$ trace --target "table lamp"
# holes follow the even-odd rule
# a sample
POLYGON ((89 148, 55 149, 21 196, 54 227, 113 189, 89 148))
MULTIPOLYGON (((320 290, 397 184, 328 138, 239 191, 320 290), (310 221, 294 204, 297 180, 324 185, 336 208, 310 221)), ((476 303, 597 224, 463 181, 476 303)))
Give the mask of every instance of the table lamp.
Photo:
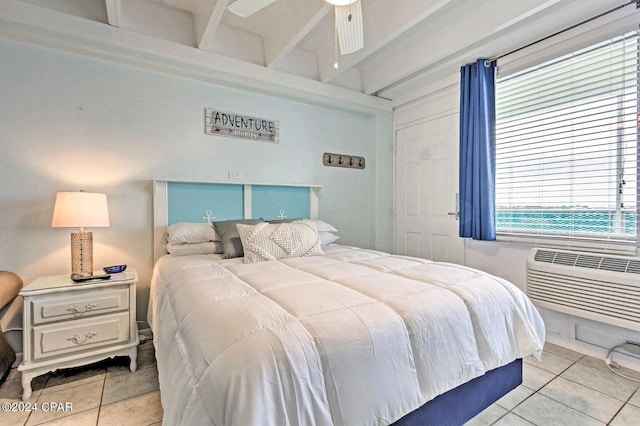
POLYGON ((79 227, 78 232, 71 233, 71 253, 72 275, 85 276, 93 275, 93 232, 85 231, 84 227, 109 227, 109 219, 106 194, 94 193, 80 191, 78 192, 57 192, 51 227, 79 227))

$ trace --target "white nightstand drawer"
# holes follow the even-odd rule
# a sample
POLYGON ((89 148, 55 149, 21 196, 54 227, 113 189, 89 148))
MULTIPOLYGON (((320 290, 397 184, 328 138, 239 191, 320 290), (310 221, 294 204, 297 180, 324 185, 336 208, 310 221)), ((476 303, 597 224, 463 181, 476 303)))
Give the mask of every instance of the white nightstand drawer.
POLYGON ((32 395, 31 381, 35 377, 60 369, 77 367, 115 356, 126 356, 130 358, 130 369, 134 372, 137 368, 137 352, 138 336, 136 320, 136 292, 137 274, 133 268, 118 274, 113 274, 109 280, 77 284, 66 274, 50 275, 38 277, 23 288, 19 293, 23 298, 23 359, 17 370, 22 373, 23 401, 29 400, 32 395))
POLYGON ((33 327, 33 358, 38 359, 73 352, 78 352, 127 341, 130 339, 130 319, 128 311, 123 313, 113 314, 90 318, 33 327))
POLYGON ((89 290, 72 293, 58 293, 40 297, 32 301, 33 309, 33 323, 34 325, 70 319, 75 319, 89 317, 98 314, 121 311, 129 309, 129 287, 124 288, 108 289, 106 291, 98 289, 89 290))

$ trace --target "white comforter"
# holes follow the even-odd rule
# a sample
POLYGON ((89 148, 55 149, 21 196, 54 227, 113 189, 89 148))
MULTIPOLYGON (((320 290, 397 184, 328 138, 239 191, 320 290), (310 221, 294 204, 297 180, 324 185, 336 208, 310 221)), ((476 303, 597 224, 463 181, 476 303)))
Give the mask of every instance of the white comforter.
POLYGON ((221 261, 215 256, 165 256, 159 260, 153 274, 149 313, 155 340, 165 424, 266 425, 385 425, 394 421, 438 395, 517 358, 540 353, 544 339, 544 325, 536 309, 520 290, 507 281, 470 268, 343 246, 329 246, 325 255, 243 265, 241 259, 221 261))

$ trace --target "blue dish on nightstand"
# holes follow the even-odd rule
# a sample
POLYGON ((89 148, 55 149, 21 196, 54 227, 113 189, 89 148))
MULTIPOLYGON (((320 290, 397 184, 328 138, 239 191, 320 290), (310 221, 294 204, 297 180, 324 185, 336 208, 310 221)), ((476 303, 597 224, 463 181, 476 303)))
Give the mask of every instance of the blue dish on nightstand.
POLYGON ((103 268, 104 272, 107 274, 113 274, 122 272, 126 270, 127 265, 114 265, 112 266, 107 266, 103 268))

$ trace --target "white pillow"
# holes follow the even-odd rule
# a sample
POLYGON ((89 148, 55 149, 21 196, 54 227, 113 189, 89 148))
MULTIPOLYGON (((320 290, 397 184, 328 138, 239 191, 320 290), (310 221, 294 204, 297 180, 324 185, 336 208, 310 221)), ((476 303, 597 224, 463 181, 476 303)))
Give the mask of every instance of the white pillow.
POLYGON ((241 239, 244 252, 244 263, 250 263, 296 257, 311 256, 323 254, 320 238, 314 224, 306 222, 276 224, 262 223, 251 225, 238 224, 237 228, 241 239))
POLYGON ((199 223, 179 222, 171 225, 167 228, 168 238, 168 242, 172 244, 188 244, 201 243, 211 241, 220 241, 220 239, 212 225, 207 223, 199 223))
POLYGON ((204 243, 184 244, 176 244, 168 243, 166 246, 168 253, 179 256, 189 255, 206 254, 217 254, 222 253, 222 242, 202 242, 204 243))
POLYGON ((308 223, 310 222, 314 224, 318 232, 338 232, 338 230, 330 224, 320 220, 316 220, 304 219, 302 220, 297 220, 293 222, 296 223, 308 223))
POLYGON ((331 232, 321 231, 323 232, 318 232, 321 242, 321 246, 323 247, 328 245, 334 242, 338 239, 341 238, 331 232))

